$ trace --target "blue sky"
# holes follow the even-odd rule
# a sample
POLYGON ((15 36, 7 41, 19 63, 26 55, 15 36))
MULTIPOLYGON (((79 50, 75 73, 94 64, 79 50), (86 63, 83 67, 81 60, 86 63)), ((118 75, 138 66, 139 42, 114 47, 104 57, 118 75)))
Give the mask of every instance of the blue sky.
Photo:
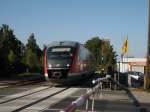
POLYGON ((0 25, 4 24, 8 24, 13 30, 18 39, 25 43, 27 42, 27 39, 31 33, 34 33, 38 44, 39 44, 42 48, 43 44, 47 44, 52 41, 61 40, 71 40, 78 41, 82 43, 86 42, 86 41, 92 37, 98 36, 105 39, 110 39, 111 43, 114 47, 114 50, 117 51, 117 54, 120 55, 120 49, 126 36, 128 35, 129 45, 129 56, 142 57, 146 56, 147 46, 147 40, 148 6, 148 0, 0 0, 0 25))

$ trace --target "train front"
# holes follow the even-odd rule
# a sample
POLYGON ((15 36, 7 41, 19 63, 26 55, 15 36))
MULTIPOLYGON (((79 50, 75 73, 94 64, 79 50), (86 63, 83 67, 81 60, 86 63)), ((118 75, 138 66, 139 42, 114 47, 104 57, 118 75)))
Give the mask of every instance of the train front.
POLYGON ((46 52, 46 56, 45 59, 46 57, 45 63, 46 61, 46 70, 48 79, 50 79, 54 81, 63 81, 63 80, 68 78, 68 73, 71 66, 73 60, 73 56, 74 48, 69 46, 53 46, 48 48, 47 48, 46 52))

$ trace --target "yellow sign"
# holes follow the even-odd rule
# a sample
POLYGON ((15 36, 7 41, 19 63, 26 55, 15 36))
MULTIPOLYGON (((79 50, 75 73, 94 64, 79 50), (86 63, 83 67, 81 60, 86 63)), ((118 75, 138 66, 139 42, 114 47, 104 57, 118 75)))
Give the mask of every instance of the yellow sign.
POLYGON ((122 55, 129 53, 128 52, 128 37, 127 37, 124 42, 122 47, 121 50, 122 55))

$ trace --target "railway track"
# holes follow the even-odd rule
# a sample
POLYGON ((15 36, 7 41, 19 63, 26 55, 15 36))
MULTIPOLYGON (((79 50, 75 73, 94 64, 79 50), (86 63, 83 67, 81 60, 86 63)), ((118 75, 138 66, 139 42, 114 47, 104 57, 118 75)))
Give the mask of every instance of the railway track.
MULTIPOLYGON (((32 88, 32 89, 26 91, 11 95, 9 95, 6 97, 0 98, 0 112, 19 112, 17 111, 26 112, 57 112, 64 109, 65 106, 69 104, 76 99, 86 92, 88 83, 83 83, 76 86, 65 86, 59 86, 56 84, 55 84, 48 82, 44 82, 40 84, 40 86, 32 88)), ((131 98, 125 91, 114 91, 105 89, 100 92, 102 92, 100 96, 95 96, 95 110, 98 111, 107 111, 107 110, 111 112, 112 111, 121 112, 119 111, 127 112, 134 111, 135 109, 135 103, 131 98)), ((84 104, 82 108, 81 106, 78 110, 83 111, 85 110, 85 106, 84 104)), ((92 96, 89 100, 89 104, 93 103, 92 102, 92 96)), ((89 83, 91 79, 89 79, 85 81, 89 83)), ((84 81, 80 81, 78 82, 82 82, 84 81)))
POLYGON ((10 112, 27 111, 36 110, 34 111, 39 111, 49 107, 51 105, 58 102, 69 95, 70 94, 75 91, 76 91, 76 89, 72 89, 69 87, 56 87, 56 84, 55 84, 48 86, 47 87, 48 83, 41 83, 43 84, 39 87, 26 91, 11 95, 1 98, 0 99, 0 112, 10 112))
MULTIPOLYGON (((56 95, 70 88, 63 88, 56 90, 56 91, 52 88, 47 89, 49 90, 53 89, 53 92, 52 92, 47 95, 46 95, 43 97, 30 103, 23 106, 12 111, 13 112, 17 112, 32 106, 47 99, 56 95)), ((42 92, 45 91, 44 89, 42 92)), ((55 89, 56 89, 56 88, 55 87, 55 89)))
POLYGON ((0 87, 0 89, 5 89, 14 87, 18 86, 22 86, 35 84, 40 83, 45 81, 44 78, 39 78, 35 79, 37 78, 33 79, 35 78, 28 80, 21 80, 17 81, 19 80, 13 81, 5 81, 1 82, 0 87))
POLYGON ((42 87, 37 89, 33 89, 31 92, 30 90, 23 93, 24 94, 20 93, 22 94, 19 93, 16 95, 17 94, 9 96, 2 99, 0 99, 1 103, 0 101, 0 104, 3 104, 11 101, 16 100, 20 98, 22 98, 36 93, 46 90, 50 88, 52 88, 52 86, 50 87, 42 87), (8 99, 3 101, 2 102, 3 99, 8 99))

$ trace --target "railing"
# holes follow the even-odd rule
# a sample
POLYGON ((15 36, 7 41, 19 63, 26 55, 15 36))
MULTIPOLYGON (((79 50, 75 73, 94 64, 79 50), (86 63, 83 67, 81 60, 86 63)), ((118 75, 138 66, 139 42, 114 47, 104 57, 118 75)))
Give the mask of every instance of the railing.
POLYGON ((89 105, 89 99, 92 95, 92 109, 90 110, 94 111, 94 103, 95 99, 94 98, 95 94, 99 95, 102 95, 102 93, 100 94, 100 90, 104 89, 103 88, 102 85, 103 87, 102 82, 105 80, 107 80, 111 77, 109 75, 105 75, 107 76, 103 78, 98 78, 97 80, 93 80, 92 83, 94 84, 98 84, 93 88, 91 89, 87 89, 87 90, 86 94, 83 95, 77 99, 75 101, 71 102, 72 103, 63 110, 59 112, 74 112, 77 108, 81 106, 86 102, 86 105, 85 110, 88 111, 89 105))
POLYGON ((117 87, 121 89, 126 91, 129 97, 132 99, 135 106, 135 112, 147 112, 146 109, 145 108, 141 108, 140 105, 140 104, 136 98, 134 96, 125 86, 121 84, 116 80, 111 78, 110 75, 105 75, 107 76, 103 78, 99 78, 97 79, 92 81, 93 84, 97 84, 94 88, 90 89, 87 89, 87 90, 86 94, 85 94, 81 96, 77 99, 75 101, 71 102, 71 104, 67 106, 64 110, 60 111, 61 112, 72 112, 76 111, 76 109, 83 105, 86 101, 85 111, 88 112, 89 106, 89 99, 92 98, 92 107, 91 105, 92 109, 91 108, 92 112, 94 111, 94 101, 95 101, 94 97, 95 95, 99 95, 100 98, 102 95, 101 89, 102 91, 103 87, 103 83, 104 81, 108 81, 110 84, 110 89, 111 87, 112 82, 114 85, 114 89, 118 88, 117 87), (146 111, 143 111, 141 110, 145 110, 146 111))

